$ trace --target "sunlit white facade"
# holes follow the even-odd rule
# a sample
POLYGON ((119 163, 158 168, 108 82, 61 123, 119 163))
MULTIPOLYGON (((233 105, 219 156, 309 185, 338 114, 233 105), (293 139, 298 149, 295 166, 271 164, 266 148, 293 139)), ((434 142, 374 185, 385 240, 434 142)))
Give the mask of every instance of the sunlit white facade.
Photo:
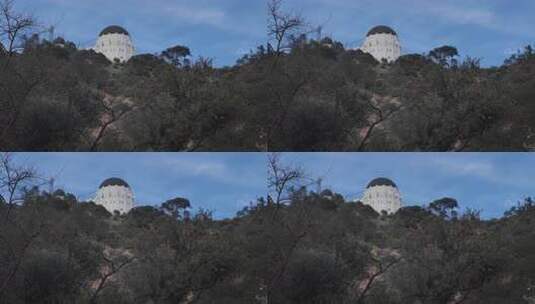
POLYGON ((401 195, 395 183, 390 180, 386 178, 377 178, 370 182, 367 187, 361 200, 363 204, 371 206, 376 212, 380 213, 385 212, 389 214, 396 213, 402 206, 401 195))
POLYGON ((99 189, 96 194, 94 201, 96 204, 101 205, 105 208, 111 213, 118 212, 122 214, 128 213, 134 206, 134 195, 132 190, 128 184, 124 180, 117 178, 111 178, 106 180, 100 185, 99 189))
POLYGON ((394 30, 389 27, 385 26, 378 26, 373 28, 369 31, 365 40, 361 48, 362 51, 370 54, 377 60, 381 62, 385 60, 388 62, 393 62, 397 60, 401 55, 401 44, 397 34, 394 30))
POLYGON ((95 52, 105 55, 107 59, 113 62, 117 60, 120 62, 125 62, 129 60, 135 53, 135 48, 129 33, 123 28, 118 26, 109 26, 101 32, 94 48, 95 52))

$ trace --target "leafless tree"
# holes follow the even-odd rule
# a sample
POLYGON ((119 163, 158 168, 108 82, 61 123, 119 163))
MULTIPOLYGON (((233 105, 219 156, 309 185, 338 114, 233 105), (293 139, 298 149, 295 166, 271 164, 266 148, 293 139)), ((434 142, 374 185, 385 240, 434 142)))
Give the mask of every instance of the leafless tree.
POLYGON ((392 268, 398 264, 402 261, 402 257, 397 256, 381 257, 374 257, 373 254, 370 258, 373 266, 373 271, 369 272, 369 277, 367 278, 363 287, 358 294, 355 302, 359 304, 364 304, 366 298, 369 294, 376 282, 383 276, 392 268))
POLYGON ((6 134, 11 131, 13 126, 20 115, 20 111, 25 103, 26 99, 39 82, 37 81, 28 78, 21 75, 17 69, 8 69, 12 58, 15 53, 19 51, 23 46, 19 43, 23 37, 27 36, 37 29, 37 22, 33 16, 14 11, 14 0, 0 0, 0 55, 8 57, 0 65, 0 71, 5 71, 4 75, 0 74, 0 87, 0 93, 5 99, 0 101, 1 106, 5 111, 4 115, 0 115, 0 144, 5 138, 6 134), (15 91, 10 83, 10 78, 21 84, 15 91), (9 77, 6 79, 1 79, 4 77, 9 77))
POLYGON ((0 155, 0 203, 7 204, 7 210, 4 216, 5 221, 7 219, 14 205, 22 199, 22 190, 30 185, 36 185, 39 179, 34 169, 13 164, 13 155, 7 152, 0 155))
POLYGON ((108 286, 107 284, 111 278, 113 276, 119 273, 123 269, 135 261, 135 257, 128 257, 122 256, 114 258, 108 257, 104 253, 101 259, 105 262, 104 270, 99 277, 98 282, 91 296, 90 301, 91 304, 97 303, 98 297, 103 290, 108 286))
POLYGON ((302 168, 294 166, 286 166, 282 164, 280 154, 274 153, 268 156, 270 169, 269 180, 270 188, 274 192, 275 200, 277 207, 274 211, 271 224, 273 225, 278 233, 274 234, 278 237, 284 238, 287 242, 281 243, 275 242, 277 247, 270 274, 262 286, 264 291, 264 299, 267 304, 275 303, 274 294, 279 288, 281 280, 287 273, 292 259, 304 240, 308 235, 313 225, 311 211, 303 197, 296 195, 289 197, 284 197, 285 194, 297 193, 291 190, 295 187, 302 189, 302 187, 310 185, 315 181, 309 178, 302 168), (280 204, 285 203, 291 199, 291 212, 277 216, 280 204))
POLYGON ((22 47, 17 44, 21 37, 26 35, 37 27, 36 19, 31 15, 20 13, 14 11, 14 0, 0 0, 0 52, 6 53, 9 58, 22 47))
POLYGON ((289 13, 282 11, 282 0, 270 0, 268 3, 268 13, 269 17, 268 22, 268 36, 275 44, 275 51, 277 56, 281 55, 284 50, 288 48, 288 39, 293 36, 300 34, 306 27, 306 24, 304 18, 297 14, 289 13))
POLYGON ((369 123, 363 136, 358 145, 357 151, 363 152, 366 147, 375 129, 380 125, 387 121, 398 112, 402 109, 402 105, 395 105, 386 107, 378 105, 372 100, 368 100, 367 105, 369 109, 370 116, 369 123))
POLYGON ((93 152, 97 151, 99 145, 106 132, 112 125, 117 123, 133 110, 134 110, 134 107, 130 105, 125 101, 115 97, 107 96, 102 96, 100 103, 104 111, 101 117, 101 122, 90 145, 90 151, 93 152))
POLYGON ((296 188, 300 188, 307 185, 307 183, 311 181, 310 179, 302 168, 298 166, 289 166, 282 164, 280 153, 273 153, 268 156, 268 187, 274 203, 278 207, 284 202, 289 200, 288 194, 290 194, 291 190, 296 188))
POLYGON ((2 221, 0 221, 0 246, 7 254, 5 262, 0 267, 4 268, 4 275, 0 277, 0 300, 5 292, 7 292, 10 283, 18 272, 29 248, 39 234, 39 228, 31 227, 23 227, 10 217, 13 207, 22 200, 23 190, 26 187, 34 186, 38 185, 39 179, 36 173, 32 168, 14 165, 12 154, 8 153, 4 153, 0 155, 0 208, 7 206, 3 212, 2 221), (17 231, 17 236, 15 239, 7 233, 3 233, 5 227, 10 227, 17 231))

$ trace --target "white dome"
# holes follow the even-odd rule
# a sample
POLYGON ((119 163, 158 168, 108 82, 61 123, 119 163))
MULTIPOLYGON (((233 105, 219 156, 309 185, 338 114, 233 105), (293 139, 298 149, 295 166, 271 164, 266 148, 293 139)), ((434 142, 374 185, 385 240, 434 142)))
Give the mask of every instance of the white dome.
POLYGON ((122 214, 127 213, 134 207, 134 197, 133 192, 128 184, 122 180, 117 178, 111 178, 106 180, 101 184, 94 200, 96 204, 101 205, 107 209, 111 213, 117 211, 122 214))
POLYGON ((397 187, 393 182, 388 179, 384 178, 380 178, 374 180, 368 184, 368 186, 361 200, 363 204, 371 206, 376 212, 380 213, 384 211, 390 214, 396 213, 402 206, 401 195, 397 187))
POLYGON ((385 60, 389 62, 393 62, 397 60, 401 55, 401 44, 396 32, 390 28, 386 26, 377 26, 369 31, 363 45, 362 44, 361 50, 372 55, 376 60, 381 61, 385 60))
POLYGON ((117 26, 109 26, 101 32, 94 48, 95 51, 104 55, 111 61, 119 60, 121 62, 126 62, 134 55, 135 51, 133 43, 131 38, 129 34, 126 30, 121 27, 117 26))

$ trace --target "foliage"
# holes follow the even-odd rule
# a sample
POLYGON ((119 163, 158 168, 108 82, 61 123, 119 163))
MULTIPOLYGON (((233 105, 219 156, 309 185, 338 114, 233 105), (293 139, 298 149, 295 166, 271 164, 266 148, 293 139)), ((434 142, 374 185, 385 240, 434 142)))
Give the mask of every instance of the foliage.
POLYGON ((380 215, 360 203, 348 203, 338 194, 326 189, 319 194, 302 189, 293 192, 289 203, 279 206, 259 201, 232 219, 214 220, 206 210, 187 218, 176 215, 190 205, 187 199, 179 198, 166 202, 160 207, 138 207, 126 215, 112 216, 101 207, 92 203, 78 202, 75 197, 60 190, 49 193, 33 188, 26 191, 23 201, 15 205, 7 218, 5 208, 0 208, 0 303, 315 303, 434 303, 525 303, 532 298, 535 264, 533 206, 531 199, 514 208, 501 219, 488 221, 480 219, 477 212, 469 211, 451 216, 451 211, 458 205, 454 199, 447 198, 434 201, 426 207, 407 207, 392 215, 380 215))
POLYGON ((452 151, 529 151, 535 149, 535 112, 533 108, 535 64, 534 48, 530 47, 510 57, 501 67, 482 68, 476 58, 461 58, 455 46, 436 47, 427 54, 406 54, 393 63, 379 63, 370 55, 358 50, 346 49, 343 44, 330 37, 311 37, 314 32, 300 15, 282 11, 282 0, 269 1, 268 26, 269 42, 239 59, 234 66, 217 68, 206 58, 193 59, 187 46, 173 46, 158 54, 140 54, 125 63, 113 63, 94 51, 78 50, 75 44, 59 37, 50 42, 39 37, 34 18, 13 11, 12 0, 4 0, 7 17, 0 17, 0 24, 11 24, 0 35, 0 146, 5 150, 47 151, 52 150, 113 151, 452 151), (15 28, 20 28, 16 37, 12 35, 15 28))

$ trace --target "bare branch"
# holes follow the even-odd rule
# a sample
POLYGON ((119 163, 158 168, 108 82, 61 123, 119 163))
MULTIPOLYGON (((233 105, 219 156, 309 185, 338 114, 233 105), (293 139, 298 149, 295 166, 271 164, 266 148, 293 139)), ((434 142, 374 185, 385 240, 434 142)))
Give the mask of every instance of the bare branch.
POLYGON ((268 3, 268 35, 271 41, 275 41, 275 51, 277 56, 281 55, 283 51, 289 47, 287 43, 290 37, 297 34, 305 28, 306 24, 303 17, 297 14, 282 12, 282 0, 270 0, 268 3))
POLYGON ((6 53, 10 57, 22 47, 17 44, 21 38, 37 27, 36 19, 32 16, 14 11, 14 0, 0 0, 0 42, 1 50, 6 53))
POLYGON ((38 178, 37 174, 32 168, 24 167, 18 167, 13 164, 12 154, 8 153, 4 153, 0 155, 0 203, 6 204, 8 208, 3 219, 7 220, 14 205, 22 200, 22 190, 29 185, 34 185, 38 178))
POLYGON ((403 260, 401 257, 394 257, 391 259, 386 259, 389 261, 384 261, 378 258, 372 256, 371 259, 374 262, 376 270, 368 277, 366 284, 362 290, 357 298, 356 303, 365 303, 365 299, 372 288, 375 282, 382 276, 388 272, 391 268, 403 260))
POLYGON ((101 120, 101 124, 98 129, 94 138, 90 146, 90 152, 96 152, 97 148, 109 127, 114 124, 118 122, 134 109, 134 108, 122 101, 118 100, 115 98, 105 96, 101 98, 101 105, 104 110, 101 120))
POLYGON ((293 189, 303 187, 308 179, 306 174, 303 169, 299 167, 285 166, 281 163, 281 155, 278 153, 273 153, 268 156, 268 186, 269 190, 274 197, 274 204, 278 207, 290 198, 284 195, 289 193, 293 189))
POLYGON ((361 152, 364 150, 370 139, 372 135, 374 130, 380 125, 390 119, 391 117, 402 109, 402 106, 394 106, 387 109, 383 109, 382 107, 375 105, 373 100, 369 100, 367 104, 371 110, 372 116, 369 124, 363 137, 358 146, 357 150, 361 152))
POLYGON ((107 287, 106 283, 108 282, 111 277, 118 273, 124 268, 129 265, 137 259, 134 257, 128 257, 124 259, 117 259, 118 261, 107 257, 103 253, 102 259, 106 264, 105 270, 108 270, 101 274, 98 284, 90 299, 90 303, 97 303, 98 297, 101 292, 107 287))

